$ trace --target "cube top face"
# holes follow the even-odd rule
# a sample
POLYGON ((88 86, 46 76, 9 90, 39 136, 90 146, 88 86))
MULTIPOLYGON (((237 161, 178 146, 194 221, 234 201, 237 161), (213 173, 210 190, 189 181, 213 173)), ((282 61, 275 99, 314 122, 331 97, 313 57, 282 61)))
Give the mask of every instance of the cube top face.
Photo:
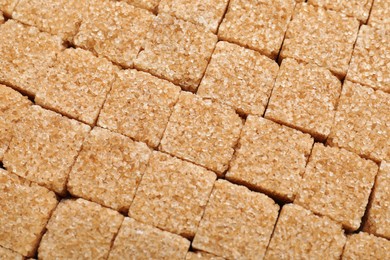
POLYGON ((313 63, 326 68, 340 78, 344 78, 346 74, 359 28, 359 22, 354 18, 345 16, 344 14, 303 3, 298 3, 292 19, 287 30, 282 50, 280 56, 283 59, 287 57, 293 58, 304 62, 313 63))
POLYGON ((383 29, 388 30, 390 29, 390 13, 389 4, 390 4, 389 0, 375 0, 373 4, 368 22, 368 25, 379 29, 379 28, 383 29))
POLYGON ((226 175, 227 179, 237 183, 242 183, 256 190, 260 191, 284 201, 292 201, 297 193, 314 140, 307 134, 256 116, 248 116, 240 137, 239 146, 231 163, 229 170, 226 175))
POLYGON ((144 42, 143 50, 139 53, 134 66, 139 70, 146 71, 154 75, 168 80, 181 87, 186 90, 194 92, 197 88, 204 73, 217 41, 217 36, 205 30, 204 28, 185 21, 180 20, 166 14, 160 14, 153 22, 144 42))
POLYGON ((345 246, 343 254, 343 259, 351 260, 354 259, 388 259, 390 256, 390 241, 383 238, 377 237, 373 235, 367 233, 361 232, 359 233, 350 235, 345 246))
POLYGON ((4 170, 0 169, 0 205, 2 212, 0 215, 0 246, 11 249, 16 252, 24 256, 30 257, 34 256, 47 222, 51 214, 58 202, 54 193, 45 188, 17 176, 4 170))
POLYGON ((192 247, 198 250, 206 251, 223 257, 235 259, 240 258, 250 258, 263 257, 270 239, 275 222, 278 215, 279 207, 273 200, 263 194, 252 192, 245 187, 232 184, 224 180, 218 180, 215 184, 213 191, 201 222, 192 244, 192 247))
POLYGON ((361 223, 375 179, 379 167, 372 161, 360 158, 358 155, 343 149, 330 147, 326 147, 322 144, 316 143, 313 149, 297 196, 294 202, 318 214, 327 216, 340 223, 342 223, 344 228, 352 231, 358 229, 361 223))
POLYGON ((234 152, 233 148, 237 142, 242 128, 242 120, 234 110, 229 107, 208 100, 204 100, 197 96, 186 92, 182 92, 172 114, 160 145, 161 150, 183 159, 190 161, 214 171, 220 176, 228 168, 228 164, 234 152))
POLYGON ((190 238, 194 236, 202 216, 217 176, 214 173, 192 163, 181 160, 160 152, 153 152, 146 171, 139 186, 133 203, 130 209, 129 215, 135 219, 158 227, 164 230, 190 238))
POLYGON ((265 117, 272 120, 297 129, 310 134, 320 141, 324 141, 330 133, 336 111, 336 107, 341 91, 341 83, 329 70, 317 66, 313 64, 308 64, 300 63, 292 59, 288 58, 283 60, 266 112, 265 117))
POLYGON ((81 147, 82 142, 89 131, 90 127, 74 120, 69 119, 56 113, 35 105, 30 107, 27 112, 28 116, 23 117, 15 127, 14 134, 8 149, 5 154, 3 162, 5 167, 11 172, 44 186, 60 194, 65 194, 66 190, 66 182, 71 168, 81 147))
POLYGON ((190 241, 182 237, 142 223, 130 218, 125 218, 117 236, 116 237, 114 242, 108 259, 123 259, 124 255, 126 258, 149 259, 184 259, 187 252, 190 246, 190 241))
POLYGON ((390 117, 390 94, 379 91, 374 91, 373 89, 357 84, 346 81, 343 86, 343 90, 339 102, 338 108, 336 113, 334 125, 327 141, 330 145, 341 147, 354 152, 366 158, 379 162, 383 160, 390 160, 390 131, 389 127, 390 117))
POLYGON ((117 212, 103 207, 98 204, 81 199, 75 200, 62 200, 54 212, 52 217, 47 225, 47 231, 43 237, 38 250, 38 255, 43 258, 48 258, 52 259, 56 258, 77 259, 83 258, 94 259, 107 259, 112 241, 117 233, 123 220, 123 216, 117 212))
POLYGON ((217 44, 206 71, 198 89, 197 94, 205 98, 209 98, 226 104, 233 107, 238 113, 246 115, 250 114, 261 115, 263 114, 279 69, 277 63, 255 51, 247 49, 231 43, 220 41, 217 44))
POLYGON ((218 35, 222 40, 233 42, 242 46, 248 47, 261 53, 273 59, 277 56, 281 47, 288 23, 293 13, 295 2, 294 0, 260 1, 238 0, 234 0, 230 2, 228 10, 219 28, 218 35))

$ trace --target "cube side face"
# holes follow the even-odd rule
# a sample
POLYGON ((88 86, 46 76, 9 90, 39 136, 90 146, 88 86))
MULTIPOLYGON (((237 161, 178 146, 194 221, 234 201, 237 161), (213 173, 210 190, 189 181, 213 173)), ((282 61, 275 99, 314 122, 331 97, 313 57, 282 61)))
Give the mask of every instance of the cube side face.
POLYGON ((342 223, 344 228, 351 231, 358 229, 361 223, 375 179, 379 167, 372 161, 363 159, 355 154, 343 149, 327 147, 319 143, 315 144, 306 169, 299 192, 294 202, 318 214, 327 216, 338 222, 342 223))
POLYGON ((83 143, 83 147, 77 158, 76 162, 72 168, 67 186, 69 192, 73 195, 87 199, 122 212, 127 212, 133 200, 137 188, 146 169, 151 151, 145 144, 132 141, 130 138, 99 128, 94 128, 83 143))
POLYGON ((71 120, 54 112, 43 109, 36 105, 29 107, 28 116, 23 117, 15 127, 14 134, 8 149, 4 156, 3 164, 11 172, 44 186, 60 194, 64 194, 66 190, 66 181, 71 168, 81 147, 82 142, 89 131, 90 127, 74 120, 71 120))
POLYGON ((54 193, 42 187, 21 178, 0 168, 0 206, 3 212, 0 215, 0 245, 10 249, 24 256, 30 257, 34 256, 40 240, 43 234, 46 224, 49 219, 51 214, 58 202, 54 193))
POLYGON ((373 27, 376 28, 381 29, 390 30, 390 11, 389 6, 390 2, 387 0, 375 0, 373 4, 368 22, 368 25, 373 27))
POLYGON ((47 225, 47 231, 43 237, 38 250, 39 256, 46 259, 60 258, 75 259, 82 257, 93 259, 102 259, 107 258, 110 250, 111 242, 118 231, 123 220, 123 216, 117 212, 103 207, 98 204, 81 199, 75 200, 62 200, 54 212, 52 217, 47 225))
POLYGON ((344 249, 343 255, 343 259, 349 260, 356 259, 388 259, 390 256, 390 241, 383 238, 373 236, 367 233, 361 232, 360 233, 351 235, 348 237, 347 242, 344 249))
POLYGON ((278 215, 279 206, 266 196, 259 193, 254 193, 242 186, 235 185, 223 180, 217 180, 203 217, 192 244, 194 249, 205 251, 227 258, 250 258, 263 257, 278 215))

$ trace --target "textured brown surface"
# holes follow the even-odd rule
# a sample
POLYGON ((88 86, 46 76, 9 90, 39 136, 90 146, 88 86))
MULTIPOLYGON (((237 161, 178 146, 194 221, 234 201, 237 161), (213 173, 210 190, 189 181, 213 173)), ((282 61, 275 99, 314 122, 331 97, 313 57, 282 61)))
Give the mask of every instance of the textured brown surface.
POLYGON ((4 22, 4 17, 2 12, 0 10, 0 24, 3 24, 4 22))
POLYGON ((128 70, 119 72, 105 103, 98 120, 98 125, 126 135, 139 141, 145 142, 152 147, 157 147, 161 139, 175 104, 179 96, 180 88, 169 82, 155 77, 147 73, 141 72, 134 70, 128 70))
MULTIPOLYGON (((0 169, 0 207, 1 211, 0 218, 0 246, 7 248, 26 256, 33 257, 44 231, 45 226, 58 202, 54 193, 42 187, 21 178, 4 170, 0 169)), ((14 259, 12 258, 2 257, 0 252, 0 259, 14 259)))
POLYGON ((190 245, 190 241, 182 237, 136 221, 130 218, 125 218, 117 236, 113 244, 113 246, 108 259, 122 259, 126 258, 137 259, 164 259, 169 260, 184 259, 190 245))
POLYGON ((0 246, 0 259, 4 259, 4 260, 8 259, 17 260, 22 260, 25 258, 22 255, 11 250, 4 248, 0 246))
POLYGON ((376 28, 380 28, 388 30, 390 30, 390 0, 374 0, 368 23, 368 25, 369 25, 376 28))
POLYGON ((19 0, 0 0, 0 11, 2 11, 5 15, 10 16, 11 16, 12 13, 18 1, 19 0))
POLYGON ((308 134, 304 134, 294 129, 284 126, 278 124, 260 117, 248 116, 241 135, 238 147, 225 178, 234 182, 242 183, 251 188, 282 199, 288 201, 293 200, 301 182, 307 161, 314 141, 308 134))
POLYGON ((373 161, 362 159, 357 155, 346 150, 337 148, 327 147, 320 143, 316 143, 313 148, 298 194, 294 202, 318 214, 328 216, 334 220, 343 224, 344 228, 351 231, 358 229, 361 223, 375 179, 379 167, 373 161))
POLYGON ((62 200, 54 212, 52 217, 46 227, 47 231, 43 237, 38 250, 39 259, 78 259, 82 258, 89 259, 107 259, 111 245, 115 235, 118 231, 124 217, 117 212, 103 207, 98 204, 81 199, 75 200, 62 200))
POLYGON ((148 10, 153 12, 157 11, 157 8, 159 4, 160 0, 121 0, 123 1, 131 4, 138 7, 144 8, 148 10))
POLYGON ((90 133, 84 142, 80 153, 75 164, 72 168, 67 186, 68 190, 72 195, 90 200, 100 204, 123 212, 127 212, 133 199, 136 190, 146 169, 147 164, 151 153, 150 149, 143 143, 134 142, 129 138, 109 131, 101 128, 94 128, 90 133))
POLYGON ((148 167, 137 190, 135 197, 130 209, 129 216, 137 220, 186 237, 191 238, 195 235, 198 225, 202 217, 216 178, 215 173, 193 164, 170 156, 160 152, 154 152, 150 159, 148 167))
POLYGON ((5 167, 11 172, 27 179, 38 183, 58 193, 63 194, 66 192, 66 183, 70 169, 73 164, 80 149, 82 142, 90 129, 90 127, 74 120, 69 119, 56 113, 35 105, 30 107, 26 113, 30 116, 23 117, 15 127, 14 134, 8 149, 4 156, 3 162, 5 167))
POLYGON ((160 145, 161 150, 174 155, 180 158, 196 163, 216 172, 220 175, 228 168, 228 164, 232 157, 234 150, 233 148, 238 141, 242 125, 242 120, 231 108, 208 100, 203 100, 197 96, 186 92, 182 92, 172 114, 160 145))
POLYGON ((320 217, 315 215, 311 212, 297 205, 292 204, 288 204, 283 206, 280 214, 270 243, 266 254, 265 259, 335 259, 340 259, 346 239, 341 225, 326 217, 320 217))
POLYGON ((390 241, 383 238, 376 237, 363 232, 349 236, 346 244, 344 250, 342 259, 348 260, 363 259, 379 259, 377 260, 386 259, 390 259, 390 241))
POLYGON ((277 63, 255 51, 250 50, 231 43, 221 41, 217 43, 216 48, 213 54, 204 76, 196 94, 204 98, 210 98, 234 107, 240 114, 250 114, 263 115, 266 106, 278 72, 278 67, 277 63))
POLYGON ((197 252, 188 252, 185 259, 188 260, 222 260, 225 258, 219 257, 205 252, 199 251, 195 251, 197 252))
POLYGON ((255 258, 262 258, 264 255, 271 236, 274 225, 278 215, 279 206, 270 198, 262 194, 253 192, 242 186, 232 184, 224 180, 218 180, 215 185, 204 215, 192 244, 193 248, 212 253, 227 258, 235 259, 242 258, 248 259, 255 258))

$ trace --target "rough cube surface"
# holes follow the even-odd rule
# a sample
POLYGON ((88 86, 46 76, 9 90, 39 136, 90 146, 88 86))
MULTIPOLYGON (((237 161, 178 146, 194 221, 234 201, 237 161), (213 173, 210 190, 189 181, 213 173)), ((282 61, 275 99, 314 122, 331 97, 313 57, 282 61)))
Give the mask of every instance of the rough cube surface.
POLYGON ((352 231, 358 229, 361 223, 375 179, 379 167, 372 161, 360 158, 359 156, 346 150, 332 147, 326 147, 322 144, 316 143, 313 149, 298 193, 294 203, 301 205, 315 213, 327 216, 338 222, 342 223, 345 229, 352 231))
POLYGON ((305 3, 298 3, 291 22, 288 27, 280 57, 282 59, 289 57, 302 61, 315 64, 327 68, 342 79, 346 74, 359 28, 359 23, 356 19, 331 10, 326 10, 320 7, 316 7, 305 3))
POLYGON ((300 185, 305 168, 307 160, 310 154, 313 143, 313 139, 308 134, 304 134, 299 131, 278 124, 260 117, 248 116, 241 135, 238 148, 230 165, 226 178, 231 181, 245 184, 253 189, 262 191, 272 197, 276 197, 286 201, 292 201, 300 185))
POLYGON ((135 67, 140 70, 146 71, 154 75, 168 80, 182 87, 187 90, 194 91, 196 90, 204 73, 217 41, 217 36, 207 31, 202 27, 172 17, 166 14, 161 14, 154 20, 144 43, 144 50, 141 51, 135 61, 135 67))
POLYGON ((227 168, 234 151, 233 148, 238 141, 242 125, 242 119, 230 108, 208 100, 203 100, 197 96, 186 92, 182 92, 172 114, 160 145, 160 149, 181 158, 195 163, 217 172, 217 174, 222 174, 227 168))
POLYGON ((184 259, 190 245, 190 241, 182 237, 136 221, 130 218, 125 218, 117 236, 113 244, 113 246, 108 259, 121 259, 125 258, 140 259, 164 259, 168 260, 175 259, 184 259))
POLYGON ((67 49, 58 56, 57 61, 53 67, 49 69, 47 76, 39 83, 42 85, 36 96, 35 101, 38 104, 91 125, 95 123, 108 93, 115 78, 116 68, 107 60, 103 58, 97 58, 91 52, 80 49, 67 49))
POLYGON ((11 16, 13 11, 15 7, 18 2, 18 0, 0 0, 0 11, 2 12, 9 17, 11 16))
MULTIPOLYGON (((1 210, 0 219, 0 246, 10 249, 25 256, 32 257, 35 253, 47 222, 52 212, 58 203, 55 194, 45 188, 21 178, 4 170, 0 169, 0 206, 1 210)), ((7 260, 12 258, 3 258, 7 260)), ((3 259, 1 253, 0 258, 3 259)))
POLYGON ((347 149, 378 162, 385 160, 390 161, 390 129, 389 125, 390 119, 390 95, 381 91, 374 91, 373 89, 346 81, 343 86, 343 90, 340 99, 331 133, 328 139, 329 144, 347 149))
POLYGON ((84 142, 82 149, 78 156, 75 164, 72 168, 67 186, 70 193, 78 197, 81 197, 93 201, 105 206, 124 212, 128 211, 135 194, 137 188, 145 171, 151 152, 149 148, 143 143, 134 142, 130 138, 99 128, 94 128, 84 142))
POLYGON ((200 0, 196 1, 188 0, 162 0, 159 5, 158 9, 159 13, 164 12, 181 19, 195 23, 203 26, 214 33, 216 33, 218 27, 222 19, 229 2, 228 0, 200 0))
POLYGON ((199 251, 193 252, 189 251, 186 255, 186 260, 223 260, 224 258, 216 256, 213 255, 205 252, 199 251))
POLYGON ((80 149, 82 142, 90 129, 90 127, 74 120, 69 119, 49 110, 42 109, 41 107, 35 105, 30 107, 26 113, 28 116, 23 117, 15 127, 14 134, 8 149, 4 156, 3 162, 5 167, 11 172, 15 173, 20 176, 44 186, 60 194, 64 194, 66 190, 65 186, 70 169, 73 164, 80 149))
POLYGON ((209 252, 219 256, 231 259, 245 258, 246 259, 263 258, 273 230, 278 214, 279 206, 271 199, 263 194, 250 191, 245 187, 232 184, 224 180, 218 180, 215 184, 213 191, 203 217, 192 244, 193 248, 209 252))
POLYGON ((369 19, 368 24, 369 25, 376 28, 381 28, 386 30, 390 30, 390 0, 375 0, 372 7, 369 19))
POLYGON ((74 39, 75 44, 80 47, 90 50, 100 56, 105 57, 115 63, 127 68, 133 66, 133 62, 141 48, 144 39, 151 23, 155 16, 146 10, 134 7, 123 2, 101 1, 103 3, 91 5, 87 14, 81 25, 80 29, 74 39))
POLYGON ((257 52, 241 47, 237 45, 222 41, 217 43, 216 48, 199 87, 197 94, 205 98, 210 98, 224 103, 233 107, 241 114, 250 114, 263 115, 266 106, 278 72, 278 66, 276 62, 264 56, 257 52))
POLYGON ((117 233, 123 220, 123 216, 117 212, 103 207, 98 204, 81 199, 75 200, 62 200, 54 212, 52 217, 46 226, 47 231, 43 237, 38 250, 39 257, 43 259, 57 259, 61 258, 68 259, 78 259, 82 258, 93 259, 107 259, 112 241, 117 233))
POLYGON ((370 233, 390 239, 390 163, 382 161, 379 172, 377 176, 373 192, 371 199, 370 206, 367 219, 364 228, 364 230, 370 233))
POLYGON ((41 32, 36 28, 20 24, 14 20, 10 19, 4 24, 0 26, 0 82, 8 85, 28 95, 34 96, 42 85, 36 84, 40 79, 45 77, 47 69, 54 64, 57 55, 64 47, 60 38, 41 32))
POLYGON ((0 10, 0 24, 3 24, 4 22, 4 17, 2 12, 0 10))
POLYGON ((24 260, 24 257, 20 254, 8 249, 4 248, 0 246, 0 259, 5 259, 20 260, 24 260))
POLYGON ((204 212, 208 200, 216 178, 215 173, 208 171, 204 168, 160 152, 154 152, 151 158, 146 171, 139 186, 135 197, 130 209, 129 215, 134 219, 189 238, 193 237, 204 212))
POLYGON ((134 70, 119 71, 110 92, 99 116, 98 125, 107 128, 148 144, 150 147, 157 147, 161 139, 174 106, 178 99, 181 88, 169 82, 155 77, 147 73, 141 72, 134 70))
POLYGON ((383 238, 376 237, 372 235, 362 232, 359 233, 352 235, 348 237, 347 242, 345 246, 342 259, 348 260, 363 259, 390 259, 390 241, 383 238))
POLYGON ((0 161, 2 161, 4 154, 7 149, 12 137, 12 132, 16 124, 20 118, 24 116, 28 109, 31 104, 27 97, 23 96, 16 91, 6 86, 0 84, 0 138, 0 161))
POLYGON ((390 31, 380 30, 376 30, 368 26, 363 25, 360 29, 350 65, 347 75, 347 80, 358 83, 390 93, 390 48, 390 31))
POLYGON ((226 15, 220 26, 218 33, 219 38, 256 50, 272 58, 276 58, 282 45, 283 39, 293 12, 295 4, 295 0, 261 0, 257 1, 245 0, 231 0, 226 15))
POLYGON ((150 11, 155 12, 157 11, 157 8, 159 4, 160 0, 121 0, 124 1, 138 7, 144 8, 150 11))
POLYGON ((310 134, 320 141, 325 140, 330 133, 336 111, 336 107, 341 91, 341 82, 326 69, 312 64, 304 64, 288 58, 283 60, 266 112, 265 117, 272 120, 289 126, 310 134))
POLYGON ((316 216, 311 212, 297 205, 291 204, 286 204, 282 209, 279 217, 269 246, 265 258, 266 259, 340 259, 346 239, 341 225, 333 221, 327 217, 316 216))

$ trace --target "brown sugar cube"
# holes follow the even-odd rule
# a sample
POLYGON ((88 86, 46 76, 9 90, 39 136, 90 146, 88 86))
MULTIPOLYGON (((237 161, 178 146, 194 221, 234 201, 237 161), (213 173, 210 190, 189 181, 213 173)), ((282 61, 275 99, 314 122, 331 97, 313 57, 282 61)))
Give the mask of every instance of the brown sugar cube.
POLYGON ((245 187, 232 184, 224 180, 218 180, 216 183, 202 219, 192 244, 193 248, 207 252, 230 259, 262 259, 265 253, 278 215, 279 207, 273 200, 263 194, 250 191, 245 187))
POLYGON ((98 204, 81 199, 75 200, 62 200, 54 212, 46 227, 47 231, 43 237, 38 250, 39 259, 78 259, 82 258, 89 259, 107 259, 111 244, 120 227, 124 217, 117 212, 103 207, 98 204))
POLYGON ((364 231, 380 236, 390 239, 390 163, 382 161, 379 172, 377 176, 371 199, 369 206, 368 214, 366 222, 364 227, 364 231))
POLYGON ((381 91, 374 91, 373 89, 349 82, 345 81, 340 99, 331 133, 327 142, 333 146, 338 146, 354 152, 364 157, 369 158, 377 162, 384 160, 390 160, 390 104, 390 95, 381 91))
POLYGON ((314 213, 327 216, 338 222, 342 223, 344 228, 350 231, 353 231, 359 228, 375 179, 379 167, 372 161, 360 158, 359 156, 346 150, 333 147, 325 147, 323 144, 315 143, 300 186, 300 189, 294 202, 310 210, 314 213))
POLYGON ((74 120, 69 119, 49 110, 42 109, 41 107, 35 105, 30 107, 26 113, 28 116, 23 117, 15 127, 14 134, 8 149, 5 154, 3 159, 4 167, 10 171, 20 176, 44 186, 60 194, 64 194, 66 190, 65 185, 71 168, 81 147, 82 142, 89 131, 90 127, 74 120))
POLYGON ((143 8, 148 10, 152 12, 156 12, 159 4, 160 0, 121 0, 138 7, 143 8))
POLYGON ((372 7, 368 22, 368 26, 369 25, 375 28, 381 28, 386 30, 390 30, 390 0, 375 0, 372 7))
POLYGON ((143 143, 134 142, 130 138, 99 128, 94 128, 84 142, 82 149, 77 158, 76 162, 69 175, 68 190, 72 195, 90 200, 100 204, 123 212, 127 212, 134 197, 137 188, 145 171, 151 152, 149 148, 143 143))
POLYGON ((230 168, 226 175, 227 179, 236 183, 240 183, 265 193, 272 197, 276 197, 284 201, 292 201, 297 193, 314 140, 310 136, 299 131, 273 122, 260 117, 248 116, 242 132, 238 147, 230 164, 230 168))
POLYGON ((213 255, 205 252, 199 251, 193 252, 189 251, 186 255, 186 260, 224 260, 224 258, 213 255))
POLYGON ((354 17, 363 23, 366 23, 374 0, 368 0, 364 1, 358 0, 340 0, 336 1, 332 0, 309 0, 308 3, 317 6, 324 7, 324 8, 340 12, 350 16, 354 17))
POLYGON ((182 237, 136 221, 130 218, 125 218, 117 236, 116 237, 111 251, 108 260, 118 259, 118 260, 126 258, 130 259, 164 259, 169 260, 184 259, 190 245, 190 241, 182 237))
POLYGON ((31 104, 27 97, 23 96, 16 91, 10 88, 0 84, 0 122, 2 122, 0 125, 0 161, 2 161, 4 154, 7 149, 12 137, 12 132, 16 124, 20 118, 24 116, 28 109, 31 104))
POLYGON ((24 260, 24 257, 18 253, 15 252, 11 250, 4 248, 0 246, 0 259, 4 259, 4 260, 8 259, 17 260, 24 260))
MULTIPOLYGON (((0 206, 1 210, 0 219, 0 246, 4 247, 28 257, 34 256, 40 240, 43 234, 46 224, 49 219, 51 214, 58 202, 54 193, 36 184, 21 178, 0 168, 0 206)), ((0 251, 0 259, 3 259, 2 254, 0 251)))
POLYGON ((336 259, 340 259, 346 239, 341 225, 333 221, 327 217, 316 216, 311 212, 297 205, 292 204, 288 204, 283 206, 276 225, 272 238, 268 247, 266 255, 264 259, 336 259))
POLYGON ((378 237, 362 232, 357 234, 353 234, 348 237, 347 242, 344 249, 342 257, 343 260, 368 259, 378 259, 376 260, 390 259, 390 241, 383 238, 378 237))
POLYGON ((390 56, 388 55, 390 52, 390 31, 380 30, 376 30, 368 26, 363 25, 360 30, 354 50, 347 76, 347 80, 361 84, 390 93, 390 56))
POLYGON ((307 64, 299 63, 292 59, 286 58, 282 63, 280 69, 265 115, 265 117, 272 120, 300 130, 310 134, 318 140, 324 141, 330 133, 336 111, 336 107, 341 91, 341 82, 329 70, 317 66, 313 64, 307 64))
POLYGON ((268 0, 253 1, 249 0, 231 0, 226 15, 219 28, 218 35, 220 39, 238 44, 250 48, 268 56, 273 59, 276 58, 282 45, 283 39, 293 12, 295 4, 295 0, 276 0, 272 1, 268 0))
POLYGON ((102 1, 101 4, 91 5, 87 14, 77 34, 74 38, 74 43, 79 47, 90 50, 99 56, 105 57, 113 62, 122 66, 128 68, 133 66, 133 61, 140 50, 148 29, 155 16, 146 10, 129 5, 123 2, 102 1))
POLYGON ((129 216, 139 221, 158 227, 158 228, 190 238, 194 236, 212 190, 216 177, 215 173, 193 164, 160 152, 153 152, 146 171, 138 188, 129 212, 129 216))
POLYGON ((47 75, 41 82, 41 89, 36 93, 35 101, 37 104, 88 124, 93 125, 96 121, 99 113, 114 80, 117 68, 104 58, 97 58, 91 52, 80 49, 66 49, 64 52, 60 53, 54 66, 48 70, 47 75))
POLYGON ((142 50, 135 61, 135 67, 140 70, 146 71, 156 76, 169 80, 175 84, 180 85, 183 89, 192 91, 196 90, 202 78, 217 41, 217 36, 205 30, 204 28, 182 20, 174 18, 166 14, 160 14, 154 21, 148 33, 142 50))
POLYGON ((348 17, 344 14, 330 10, 326 10, 320 7, 316 7, 305 3, 298 3, 291 22, 289 24, 280 56, 281 60, 287 57, 310 63, 313 63, 330 70, 340 78, 345 77, 352 54, 359 27, 359 21, 352 17, 348 17))
POLYGON ((0 11, 4 13, 5 16, 11 17, 14 9, 18 2, 18 0, 0 0, 0 11))
POLYGON ((183 159, 190 161, 214 171, 221 175, 228 168, 228 164, 232 157, 234 150, 233 148, 238 141, 242 126, 242 119, 237 115, 233 109, 208 100, 204 100, 197 96, 186 92, 182 92, 171 116, 160 145, 161 150, 183 159))
POLYGON ((197 94, 205 98, 210 98, 224 103, 233 107, 241 114, 250 114, 263 115, 266 106, 278 72, 278 66, 276 62, 257 52, 241 47, 237 45, 222 41, 217 43, 216 48, 198 89, 197 94))
POLYGON ((14 20, 10 19, 4 24, 0 26, 0 82, 8 85, 27 95, 34 96, 41 86, 38 81, 46 76, 46 72, 49 67, 53 65, 57 55, 64 47, 60 38, 49 34, 40 32, 37 28, 20 24, 14 20))
POLYGON ((0 24, 3 24, 4 22, 4 17, 2 12, 0 10, 0 24))
POLYGON ((168 122, 169 118, 178 99, 181 88, 167 81, 157 78, 147 73, 141 72, 134 70, 125 70, 118 73, 99 116, 97 124, 102 127, 109 129, 146 143, 153 148, 158 146, 168 122))
POLYGON ((178 18, 197 24, 204 26, 206 29, 216 33, 219 25, 222 19, 228 5, 229 0, 200 0, 196 1, 188 0, 162 0, 158 7, 158 13, 167 13, 178 18))

